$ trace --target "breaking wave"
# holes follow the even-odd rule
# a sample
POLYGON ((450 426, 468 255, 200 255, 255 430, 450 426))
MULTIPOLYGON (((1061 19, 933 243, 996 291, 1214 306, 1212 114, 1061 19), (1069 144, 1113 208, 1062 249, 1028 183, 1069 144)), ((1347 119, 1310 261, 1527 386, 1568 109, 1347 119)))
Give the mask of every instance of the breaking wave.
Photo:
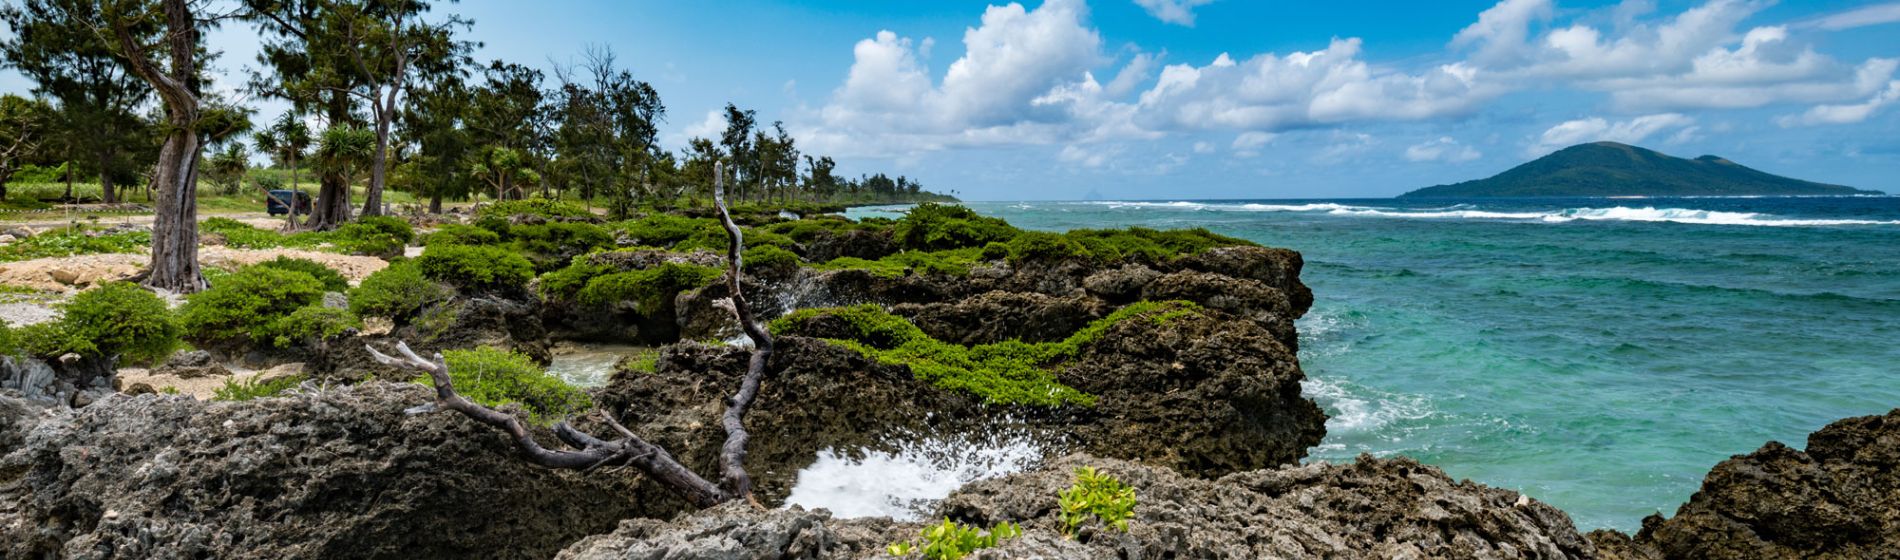
POLYGON ((1900 225, 1900 220, 1818 219, 1791 218, 1752 212, 1730 212, 1683 208, 1632 207, 1621 206, 1602 208, 1572 208, 1550 211, 1494 211, 1463 204, 1444 208, 1405 208, 1345 205, 1334 203, 1286 204, 1179 202, 1095 202, 1113 208, 1146 208, 1200 211, 1249 212, 1305 212, 1335 215, 1415 219, 1501 220, 1556 223, 1583 221, 1667 222, 1689 224, 1782 227, 1803 227, 1900 225))

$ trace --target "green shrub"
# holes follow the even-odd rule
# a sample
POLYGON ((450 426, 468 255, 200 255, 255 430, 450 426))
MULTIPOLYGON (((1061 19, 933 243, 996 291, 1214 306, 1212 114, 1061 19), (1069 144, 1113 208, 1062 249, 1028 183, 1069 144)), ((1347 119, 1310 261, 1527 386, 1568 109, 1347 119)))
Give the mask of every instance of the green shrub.
POLYGON ((67 330, 61 321, 46 321, 13 329, 14 348, 20 355, 44 358, 50 358, 90 346, 89 342, 82 339, 76 340, 67 330))
POLYGON ((476 214, 478 218, 491 217, 509 218, 519 215, 531 215, 546 218, 563 218, 588 217, 593 215, 585 207, 573 203, 543 198, 531 198, 519 200, 499 201, 479 207, 476 214))
POLYGON ((1008 258, 1012 263, 1028 261, 1052 261, 1069 259, 1090 260, 1094 257, 1079 243, 1065 235, 1045 232, 1026 231, 1007 242, 1008 258))
POLYGON ((437 228, 434 232, 427 235, 424 242, 425 246, 444 245, 494 245, 500 243, 500 236, 495 232, 474 226, 458 224, 447 224, 437 228))
POLYGON ((464 289, 483 290, 518 290, 534 277, 533 265, 525 258, 506 248, 487 246, 439 245, 429 247, 414 261, 425 278, 447 283, 464 289))
MULTIPOLYGON (((730 242, 728 233, 715 222, 713 227, 700 229, 691 236, 673 245, 672 249, 677 251, 708 250, 723 254, 727 251, 730 242)), ((741 227, 746 248, 773 246, 783 248, 790 248, 798 246, 791 238, 759 228, 741 227)))
POLYGON ((843 308, 798 310, 771 323, 773 332, 800 334, 808 321, 825 316, 841 320, 850 330, 841 338, 829 341, 855 350, 882 363, 907 366, 916 377, 942 389, 967 391, 994 403, 1046 406, 1078 405, 1093 406, 1094 397, 1059 382, 1050 367, 1075 358, 1084 347, 1098 339, 1114 323, 1139 317, 1163 322, 1197 309, 1188 302, 1138 302, 1096 321, 1059 342, 1030 343, 1014 340, 968 347, 935 340, 906 319, 892 315, 873 303, 843 308))
POLYGON ((1019 526, 1008 522, 1000 522, 986 532, 974 527, 954 523, 946 518, 942 523, 926 527, 921 532, 920 538, 923 544, 918 546, 911 541, 902 541, 888 546, 886 551, 893 556, 907 556, 917 552, 928 560, 959 560, 980 549, 993 548, 1003 541, 1020 536, 1022 532, 1019 526))
POLYGON ((278 396, 288 389, 298 386, 304 379, 302 375, 290 375, 267 380, 260 380, 253 376, 247 379, 230 378, 220 387, 214 391, 213 400, 230 401, 247 401, 252 399, 278 396))
POLYGON ((169 355, 178 345, 182 331, 177 319, 164 301, 153 293, 129 282, 111 282, 80 293, 64 305, 60 328, 68 339, 64 351, 101 356, 120 355, 133 362, 151 362, 169 355))
POLYGON ((299 309, 320 301, 324 290, 322 283, 308 274, 275 268, 253 266, 240 269, 222 278, 208 289, 188 297, 180 312, 189 339, 220 344, 235 344, 248 342, 273 345, 276 335, 274 327, 277 321, 299 309))
POLYGON ((388 318, 400 325, 420 310, 448 298, 448 290, 436 282, 425 278, 414 261, 406 261, 391 265, 368 276, 349 295, 351 311, 361 316, 388 318))
POLYGON ((760 228, 766 231, 785 236, 799 243, 808 243, 826 234, 840 234, 851 230, 870 229, 872 227, 839 216, 821 215, 802 219, 776 223, 760 228))
POLYGON ((200 234, 218 234, 224 238, 226 246, 244 249, 259 249, 289 247, 307 248, 316 246, 330 239, 331 232, 303 232, 290 235, 286 235, 273 230, 261 229, 233 219, 221 217, 211 217, 200 223, 200 234))
POLYGON ((1082 467, 1075 470, 1076 483, 1059 494, 1060 515, 1064 536, 1073 536, 1079 527, 1091 518, 1099 520, 1105 525, 1127 533, 1136 503, 1135 490, 1111 475, 1102 473, 1093 467, 1082 467))
POLYGON ((749 247, 743 254, 743 264, 747 270, 774 276, 785 276, 796 270, 801 262, 800 258, 792 252, 776 246, 768 245, 749 247))
POLYGON ((20 354, 20 345, 17 337, 13 329, 8 326, 5 321, 0 321, 0 355, 12 356, 20 354))
POLYGON ((911 273, 967 276, 980 257, 981 250, 973 248, 931 252, 919 251, 900 252, 874 261, 851 257, 841 257, 812 267, 820 270, 861 269, 882 277, 900 277, 911 273))
POLYGON ((912 250, 939 250, 972 247, 981 247, 990 242, 1006 241, 1021 231, 1000 219, 984 217, 963 206, 928 203, 921 203, 909 210, 903 218, 897 221, 893 233, 900 246, 912 250))
POLYGON ((574 256, 613 246, 615 240, 606 229, 593 224, 574 222, 552 222, 543 224, 512 226, 509 231, 518 250, 529 254, 539 270, 549 270, 567 265, 574 256))
POLYGON ((377 232, 394 238, 404 244, 414 241, 415 235, 412 225, 405 219, 394 216, 366 216, 358 219, 355 223, 369 228, 377 232))
POLYGON ((347 309, 333 308, 317 304, 303 307, 273 322, 268 328, 270 338, 275 347, 284 348, 294 345, 330 340, 351 329, 359 329, 363 327, 361 320, 347 309))
MULTIPOLYGON (((586 393, 545 372, 525 355, 487 347, 445 351, 444 358, 457 393, 473 401, 492 407, 514 404, 522 406, 530 415, 530 420, 538 423, 566 416, 586 409, 592 404, 586 393)), ((417 383, 433 386, 433 381, 426 375, 417 378, 417 383)))
POLYGON ((620 301, 635 301, 637 309, 644 313, 655 313, 680 292, 699 288, 714 282, 724 274, 721 269, 689 264, 664 263, 659 266, 641 270, 606 275, 592 280, 579 292, 579 299, 586 303, 602 303, 620 301))
POLYGON ((376 225, 361 223, 349 223, 341 226, 331 233, 330 238, 336 248, 348 254, 383 257, 402 255, 406 241, 401 233, 392 232, 376 225))
POLYGON ((252 266, 263 267, 305 273, 318 280, 326 292, 347 292, 349 288, 348 281, 338 272, 317 262, 308 259, 280 256, 272 260, 259 262, 252 266))

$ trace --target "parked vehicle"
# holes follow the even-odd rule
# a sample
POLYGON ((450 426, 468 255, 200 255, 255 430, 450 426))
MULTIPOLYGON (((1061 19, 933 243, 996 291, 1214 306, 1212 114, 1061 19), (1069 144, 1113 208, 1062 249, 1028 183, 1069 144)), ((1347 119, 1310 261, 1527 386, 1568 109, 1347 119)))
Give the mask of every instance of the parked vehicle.
POLYGON ((281 190, 270 190, 267 199, 267 214, 274 216, 290 213, 293 205, 296 214, 308 214, 310 210, 310 196, 300 191, 285 189, 281 190))

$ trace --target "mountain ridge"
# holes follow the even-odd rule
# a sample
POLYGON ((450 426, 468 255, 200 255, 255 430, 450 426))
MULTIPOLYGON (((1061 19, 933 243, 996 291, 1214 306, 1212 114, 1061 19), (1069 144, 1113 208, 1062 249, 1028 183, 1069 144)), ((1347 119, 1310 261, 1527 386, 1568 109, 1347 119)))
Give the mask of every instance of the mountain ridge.
POLYGON ((1570 146, 1487 178, 1423 188, 1402 194, 1400 198, 1469 197, 1614 196, 1788 196, 1811 195, 1879 195, 1883 192, 1789 178, 1756 170, 1719 156, 1705 155, 1688 160, 1636 146, 1606 141, 1570 146))

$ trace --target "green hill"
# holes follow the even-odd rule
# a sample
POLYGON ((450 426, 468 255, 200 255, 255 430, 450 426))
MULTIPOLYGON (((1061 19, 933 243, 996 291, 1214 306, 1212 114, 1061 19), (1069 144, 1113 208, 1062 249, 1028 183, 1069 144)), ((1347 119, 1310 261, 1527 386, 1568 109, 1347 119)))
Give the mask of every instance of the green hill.
POLYGON ((1649 196, 1839 195, 1883 194, 1879 192, 1792 179, 1758 171, 1717 156, 1707 155, 1692 159, 1678 158, 1647 149, 1613 142, 1598 142, 1568 147, 1489 178, 1419 189, 1400 196, 1412 198, 1442 197, 1649 196))

